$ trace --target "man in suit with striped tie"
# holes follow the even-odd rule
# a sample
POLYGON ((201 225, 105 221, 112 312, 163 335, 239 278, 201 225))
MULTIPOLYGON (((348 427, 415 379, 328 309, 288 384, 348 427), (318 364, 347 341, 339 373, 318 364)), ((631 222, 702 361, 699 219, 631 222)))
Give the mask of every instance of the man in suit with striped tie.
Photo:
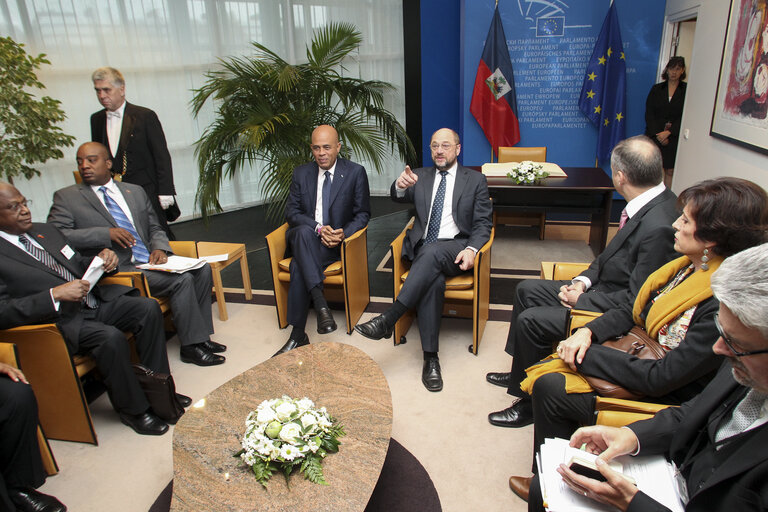
MULTIPOLYGON (((26 199, 14 186, 0 182, 0 329, 39 323, 55 322, 66 342, 70 354, 87 354, 94 358, 108 390, 110 399, 122 422, 141 434, 160 435, 168 430, 167 424, 154 414, 131 368, 129 349, 123 331, 134 332, 136 349, 142 364, 153 371, 170 373, 164 339, 162 314, 156 301, 138 296, 135 289, 119 285, 97 286, 90 291, 88 282, 80 279, 92 258, 83 256, 74 250, 58 229, 49 224, 33 223, 26 199)), ((110 272, 116 269, 119 259, 111 249, 103 249, 98 254, 104 261, 104 270, 110 272)), ((191 403, 190 397, 178 395, 179 400, 185 407, 191 403)))
MULTIPOLYGON (((80 146, 77 153, 78 170, 84 182, 56 191, 47 221, 60 229, 79 251, 94 252, 108 246, 119 256, 119 271, 137 271, 136 265, 144 263, 163 264, 172 252, 168 239, 162 228, 143 188, 137 185, 114 181, 111 172, 112 163, 105 146, 99 143, 89 142, 80 146)), ((226 346, 209 340, 214 331, 211 305, 212 273, 207 264, 202 268, 178 274, 152 270, 143 270, 153 296, 169 297, 174 322, 181 345, 181 361, 202 366, 223 364, 226 358, 216 353, 226 351, 226 346)))

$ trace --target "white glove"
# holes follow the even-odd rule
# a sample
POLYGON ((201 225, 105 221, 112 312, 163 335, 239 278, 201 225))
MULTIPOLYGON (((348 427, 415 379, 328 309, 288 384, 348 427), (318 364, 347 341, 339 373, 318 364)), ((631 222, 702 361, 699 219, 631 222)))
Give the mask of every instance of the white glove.
POLYGON ((158 198, 161 206, 163 210, 164 210, 170 207, 170 206, 174 204, 175 200, 174 196, 172 195, 159 195, 158 198))

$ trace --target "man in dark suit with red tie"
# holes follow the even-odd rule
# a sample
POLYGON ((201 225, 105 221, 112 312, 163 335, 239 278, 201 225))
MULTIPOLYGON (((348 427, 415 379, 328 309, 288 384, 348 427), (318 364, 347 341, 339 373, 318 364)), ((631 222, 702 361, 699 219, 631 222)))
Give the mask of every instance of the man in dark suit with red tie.
POLYGON ((492 227, 492 210, 485 176, 456 163, 461 147, 458 133, 444 127, 433 134, 430 147, 435 166, 411 170, 408 165, 391 187, 390 196, 396 202, 413 203, 416 209, 416 219, 403 244, 403 257, 413 261, 408 276, 393 306, 381 315, 355 327, 356 331, 369 338, 376 340, 391 336, 395 323, 408 309, 417 308, 419 329, 424 357, 422 381, 427 390, 435 392, 442 390, 443 384, 438 357, 438 337, 443 308, 446 278, 469 270, 473 267, 476 253, 489 240, 492 227))
POLYGON ((340 245, 342 241, 367 225, 370 215, 370 195, 366 171, 363 166, 338 156, 341 146, 337 132, 332 126, 320 125, 311 134, 311 148, 315 161, 294 168, 291 186, 284 213, 289 226, 286 236, 288 247, 293 257, 289 268, 291 277, 288 296, 288 323, 293 327, 289 339, 275 355, 309 343, 305 328, 310 300, 317 314, 317 333, 322 334, 332 333, 337 327, 323 294, 324 269, 331 263, 340 259, 340 245))
POLYGON ((125 79, 119 70, 109 67, 102 67, 93 72, 92 79, 97 96, 104 109, 93 114, 90 119, 91 131, 91 140, 103 144, 108 148, 113 164, 113 171, 125 182, 139 185, 144 188, 157 215, 160 224, 170 240, 176 240, 167 223, 165 212, 175 201, 175 192, 171 160, 162 126, 155 112, 147 108, 131 104, 125 101, 125 79))
MULTIPOLYGON (((54 322, 60 330, 71 354, 87 354, 94 358, 108 391, 111 402, 119 414, 122 422, 141 434, 161 435, 168 430, 167 424, 153 413, 131 367, 129 349, 123 331, 134 332, 136 350, 143 365, 157 372, 170 373, 165 344, 162 313, 156 301, 138 296, 136 289, 118 285, 96 286, 89 293, 89 283, 81 279, 91 260, 78 254, 55 227, 48 224, 32 223, 27 201, 14 186, 0 182, 0 329, 38 323, 54 322)), ((98 254, 104 261, 104 271, 113 272, 118 264, 118 257, 111 249, 104 249, 98 254)), ((186 406, 192 402, 190 398, 178 394, 179 401, 186 406)))

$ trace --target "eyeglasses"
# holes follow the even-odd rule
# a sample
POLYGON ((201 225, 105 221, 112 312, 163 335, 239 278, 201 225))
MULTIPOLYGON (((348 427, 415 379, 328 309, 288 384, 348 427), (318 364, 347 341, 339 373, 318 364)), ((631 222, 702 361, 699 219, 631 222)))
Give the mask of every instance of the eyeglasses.
POLYGON ((736 357, 742 357, 760 354, 768 353, 768 349, 763 349, 745 352, 737 351, 732 341, 725 333, 719 321, 719 313, 715 313, 714 317, 715 325, 718 331, 720 336, 723 340, 726 345, 736 357))
POLYGON ((15 202, 8 205, 3 208, 9 210, 14 214, 19 212, 23 208, 28 208, 32 204, 32 200, 25 200, 21 202, 15 202))
POLYGON ((454 144, 444 143, 440 144, 434 143, 430 145, 431 151, 435 152, 439 149, 442 149, 443 151, 447 151, 451 149, 453 147, 458 145, 459 144, 454 144))

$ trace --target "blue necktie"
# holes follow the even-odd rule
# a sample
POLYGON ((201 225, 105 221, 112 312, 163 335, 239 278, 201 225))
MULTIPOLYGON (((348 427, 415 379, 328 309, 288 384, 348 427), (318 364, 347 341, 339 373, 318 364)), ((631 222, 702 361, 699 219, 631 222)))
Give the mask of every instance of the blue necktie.
POLYGON ((101 186, 98 191, 102 192, 105 204, 110 213, 119 227, 128 231, 135 238, 135 244, 132 248, 134 259, 136 263, 147 263, 149 260, 149 252, 137 232, 135 228, 119 205, 109 196, 107 187, 101 186))
MULTIPOLYGON (((74 275, 67 269, 56 261, 47 251, 32 244, 24 233, 19 236, 19 241, 26 251, 39 261, 55 272, 66 281, 70 282, 76 279, 74 275)), ((85 301, 88 307, 95 309, 98 305, 98 300, 88 292, 85 301)))
POLYGON ((439 233, 442 216, 443 207, 446 191, 446 176, 449 171, 439 171, 441 175, 441 179, 432 206, 429 223, 426 236, 423 244, 428 244, 437 241, 439 233))
POLYGON ((331 176, 330 171, 325 171, 325 177, 322 189, 322 205, 323 221, 323 225, 330 225, 329 203, 330 203, 331 180, 331 176))

